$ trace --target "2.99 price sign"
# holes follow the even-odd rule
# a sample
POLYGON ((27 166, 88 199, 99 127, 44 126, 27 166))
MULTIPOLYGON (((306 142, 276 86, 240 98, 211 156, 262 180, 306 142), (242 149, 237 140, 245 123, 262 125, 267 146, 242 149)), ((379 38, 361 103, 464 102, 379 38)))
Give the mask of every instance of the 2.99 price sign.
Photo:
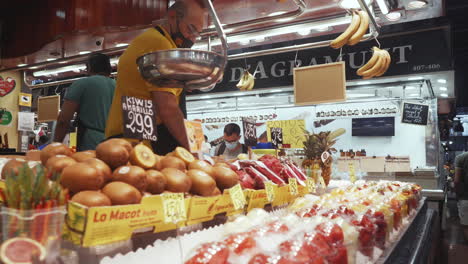
POLYGON ((122 104, 124 127, 124 137, 129 138, 133 138, 141 140, 157 141, 157 132, 155 122, 155 112, 152 100, 149 100, 126 96, 122 96, 122 104))
POLYGON ((257 145, 257 141, 256 124, 255 120, 250 118, 243 118, 243 125, 244 137, 244 141, 246 146, 255 146, 257 145))

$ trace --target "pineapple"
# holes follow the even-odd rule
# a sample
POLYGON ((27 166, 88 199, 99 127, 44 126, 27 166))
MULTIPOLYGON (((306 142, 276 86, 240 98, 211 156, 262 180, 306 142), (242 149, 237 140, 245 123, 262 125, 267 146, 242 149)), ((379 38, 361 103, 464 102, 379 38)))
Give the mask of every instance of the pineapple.
POLYGON ((311 133, 304 131, 305 133, 304 150, 306 158, 302 164, 303 167, 311 167, 315 162, 319 162, 322 172, 322 176, 327 186, 331 177, 331 169, 332 157, 328 158, 325 162, 322 161, 321 156, 323 152, 335 153, 337 150, 333 146, 336 142, 336 138, 345 133, 345 129, 340 128, 340 129, 334 131, 320 132, 319 134, 311 133))

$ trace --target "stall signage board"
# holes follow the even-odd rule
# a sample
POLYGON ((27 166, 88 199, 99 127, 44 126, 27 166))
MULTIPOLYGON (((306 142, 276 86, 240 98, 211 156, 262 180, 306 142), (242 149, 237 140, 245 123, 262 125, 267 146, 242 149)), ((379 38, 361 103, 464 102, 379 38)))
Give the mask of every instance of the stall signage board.
POLYGON ((247 118, 243 118, 242 122, 243 124, 244 138, 244 142, 246 146, 255 146, 258 144, 257 143, 256 123, 254 119, 247 118))
POLYGON ((283 137, 282 128, 277 127, 274 127, 270 128, 271 137, 272 141, 271 141, 273 145, 275 148, 279 148, 283 143, 283 137))
POLYGON ((26 93, 20 93, 19 96, 19 105, 22 106, 31 107, 32 103, 32 94, 26 93))
POLYGON ((124 132, 124 137, 128 138, 132 138, 142 140, 157 141, 157 131, 155 122, 156 118, 156 114, 152 100, 149 100, 126 96, 122 96, 122 105, 124 132))
POLYGON ((405 102, 403 103, 402 116, 402 123, 412 124, 417 125, 423 125, 423 126, 427 125, 428 119, 429 106, 424 104, 418 104, 405 102))

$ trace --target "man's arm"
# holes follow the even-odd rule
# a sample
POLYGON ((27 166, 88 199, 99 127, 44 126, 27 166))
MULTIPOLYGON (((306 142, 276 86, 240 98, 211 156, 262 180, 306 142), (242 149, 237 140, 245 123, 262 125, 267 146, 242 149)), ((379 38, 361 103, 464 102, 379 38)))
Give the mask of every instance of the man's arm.
POLYGON ((74 113, 78 111, 79 107, 79 104, 73 101, 65 99, 64 103, 57 119, 57 123, 54 134, 54 142, 62 142, 66 134, 69 127, 70 122, 73 117, 74 113))
POLYGON ((162 122, 167 128, 172 135, 178 142, 181 146, 187 149, 190 149, 188 139, 185 128, 184 120, 184 116, 177 102, 177 98, 174 94, 167 92, 151 92, 152 96, 152 101, 154 102, 156 109, 156 113, 159 117, 162 122))

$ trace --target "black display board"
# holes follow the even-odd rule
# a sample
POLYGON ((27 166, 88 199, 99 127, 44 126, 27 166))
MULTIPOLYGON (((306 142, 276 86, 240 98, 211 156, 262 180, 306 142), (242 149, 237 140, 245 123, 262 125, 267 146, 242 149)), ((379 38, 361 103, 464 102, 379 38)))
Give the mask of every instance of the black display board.
POLYGON ((145 140, 156 141, 157 139, 156 118, 156 114, 154 108, 153 102, 149 100, 126 96, 122 96, 122 107, 123 117, 124 133, 124 137, 128 138, 132 138, 141 140, 145 140))
POLYGON ((271 137, 273 146, 276 148, 283 144, 283 137, 282 128, 281 128, 274 127, 270 128, 271 137))
POLYGON ((404 102, 403 104, 402 115, 402 123, 412 124, 419 125, 427 125, 428 119, 429 106, 427 105, 404 102))
POLYGON ((257 144, 256 124, 255 120, 250 118, 243 118, 242 123, 243 121, 244 141, 246 146, 256 146, 257 144))

